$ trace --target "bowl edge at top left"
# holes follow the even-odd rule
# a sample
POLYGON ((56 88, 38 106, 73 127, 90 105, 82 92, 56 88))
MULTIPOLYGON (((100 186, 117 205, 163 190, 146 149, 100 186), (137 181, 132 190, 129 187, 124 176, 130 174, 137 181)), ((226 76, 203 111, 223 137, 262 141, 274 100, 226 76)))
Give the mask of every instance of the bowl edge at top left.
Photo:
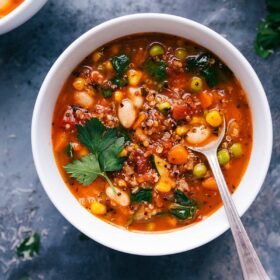
POLYGON ((48 0, 26 0, 22 3, 16 8, 0 20, 0 35, 1 35, 13 30, 18 27, 24 23, 37 13, 43 6, 47 1, 48 0))

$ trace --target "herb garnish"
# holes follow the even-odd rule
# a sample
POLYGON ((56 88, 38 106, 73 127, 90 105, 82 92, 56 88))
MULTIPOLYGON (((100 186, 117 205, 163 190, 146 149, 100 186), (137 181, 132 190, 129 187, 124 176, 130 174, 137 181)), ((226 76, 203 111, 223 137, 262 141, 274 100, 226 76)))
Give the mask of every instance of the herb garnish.
POLYGON ((225 82, 232 78, 232 73, 230 69, 220 61, 216 58, 212 57, 209 53, 204 53, 197 56, 189 56, 186 61, 186 70, 187 70, 194 74, 201 75, 205 80, 208 86, 211 88, 222 82, 225 82))
POLYGON ((157 61, 151 58, 150 58, 146 60, 144 64, 144 70, 151 76, 158 81, 162 81, 166 78, 167 72, 166 74, 166 69, 167 65, 163 60, 157 61))
POLYGON ((131 194, 131 201, 135 203, 142 202, 140 201, 145 201, 151 203, 152 201, 152 190, 151 188, 147 189, 141 188, 138 192, 134 193, 131 194))
POLYGON ((110 186, 114 189, 113 185, 106 172, 117 171, 121 169, 126 158, 120 157, 118 156, 124 147, 125 139, 124 137, 119 137, 118 128, 106 128, 97 118, 93 118, 86 121, 85 126, 77 125, 78 137, 79 141, 89 149, 90 154, 81 158, 81 160, 75 160, 64 167, 66 172, 70 174, 71 178, 75 178, 78 182, 86 186, 91 184, 99 175, 106 179, 110 186))
POLYGON ((38 233, 33 233, 32 235, 24 239, 22 243, 16 248, 17 255, 20 257, 33 257, 34 254, 38 254, 40 245, 40 237, 38 233))
POLYGON ((113 93, 111 89, 109 88, 102 88, 102 93, 105 99, 106 98, 110 98, 111 97, 113 93))
POLYGON ((267 0, 267 6, 268 14, 265 18, 259 25, 258 32, 256 38, 255 45, 255 49, 258 55, 263 58, 266 58, 272 54, 276 48, 280 47, 280 4, 279 0, 267 0))

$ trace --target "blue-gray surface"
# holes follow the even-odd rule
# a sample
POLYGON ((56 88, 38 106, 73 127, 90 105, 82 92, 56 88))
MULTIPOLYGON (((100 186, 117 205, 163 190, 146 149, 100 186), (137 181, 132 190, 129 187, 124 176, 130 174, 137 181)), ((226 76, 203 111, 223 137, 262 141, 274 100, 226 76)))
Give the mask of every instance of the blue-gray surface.
POLYGON ((0 279, 21 279, 25 274, 31 279, 113 279, 177 279, 241 279, 241 272, 232 237, 229 231, 214 241, 200 248, 188 252, 170 256, 156 257, 144 257, 129 255, 114 251, 90 240, 79 241, 80 233, 64 219, 51 203, 42 188, 36 173, 31 155, 30 128, 33 106, 40 86, 47 72, 57 57, 73 40, 92 27, 111 18, 127 14, 143 12, 156 12, 169 13, 193 19, 212 28, 227 38, 244 54, 253 66, 264 85, 270 104, 274 125, 274 146, 272 160, 267 178, 259 196, 244 216, 243 221, 262 261, 272 279, 280 279, 280 235, 279 231, 280 221, 280 181, 278 177, 280 173, 280 134, 279 130, 280 120, 280 81, 279 77, 280 53, 276 53, 265 61, 255 55, 253 44, 258 22, 265 14, 265 1, 255 1, 235 0, 227 1, 179 0, 175 1, 161 0, 154 1, 146 0, 133 1, 129 0, 116 1, 110 0, 97 1, 89 0, 50 0, 42 10, 28 22, 13 32, 0 37, 0 186, 1 190, 0 203, 0 279), (32 229, 41 234, 41 248, 39 256, 27 261, 19 260, 15 254, 15 248, 18 241, 32 229))

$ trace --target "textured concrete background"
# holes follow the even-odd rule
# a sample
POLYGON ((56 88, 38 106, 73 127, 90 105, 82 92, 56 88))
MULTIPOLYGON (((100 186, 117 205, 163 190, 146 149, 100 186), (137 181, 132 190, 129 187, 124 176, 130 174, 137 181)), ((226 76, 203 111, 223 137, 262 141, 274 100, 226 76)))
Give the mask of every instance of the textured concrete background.
POLYGON ((255 69, 264 85, 271 107, 274 124, 274 147, 272 160, 269 172, 261 192, 249 211, 243 216, 243 221, 262 261, 272 279, 280 279, 280 235, 279 231, 280 221, 279 215, 280 211, 280 133, 279 129, 280 121, 280 81, 279 76, 280 56, 279 52, 265 61, 255 55, 253 43, 259 19, 265 15, 265 1, 230 0, 232 1, 186 0, 169 1, 165 0, 140 0, 136 1, 126 0, 119 1, 107 0, 100 1, 86 0, 50 0, 38 14, 20 28, 0 38, 0 197, 0 279, 18 279, 27 274, 29 279, 145 279, 177 279, 241 279, 241 273, 237 256, 230 231, 226 233, 214 241, 198 249, 177 255, 160 257, 141 257, 119 253, 90 240, 79 241, 80 233, 67 222, 52 205, 42 188, 35 171, 31 153, 30 136, 30 126, 33 107, 40 86, 49 69, 55 60, 70 43, 87 30, 106 20, 123 15, 142 12, 159 12, 173 14, 193 19, 212 28, 227 38, 246 56, 255 69), (25 236, 31 229, 41 233, 41 249, 39 255, 30 261, 19 260, 15 255, 15 248, 18 240, 25 236))

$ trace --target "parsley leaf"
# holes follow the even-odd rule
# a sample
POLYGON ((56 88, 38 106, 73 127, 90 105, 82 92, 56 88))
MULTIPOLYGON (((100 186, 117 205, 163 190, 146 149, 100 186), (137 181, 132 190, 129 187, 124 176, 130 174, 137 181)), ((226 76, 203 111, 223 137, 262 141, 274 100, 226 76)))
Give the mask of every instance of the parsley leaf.
POLYGON ((82 157, 81 160, 76 160, 71 163, 68 164, 64 167, 67 173, 71 174, 71 178, 76 178, 78 182, 84 185, 90 185, 98 176, 101 172, 99 164, 97 159, 95 155, 93 154, 89 154, 89 155, 82 157))
POLYGON ((105 99, 106 98, 110 98, 112 95, 113 94, 111 89, 109 88, 104 88, 102 89, 102 93, 105 99))
POLYGON ((269 57, 274 51, 276 49, 280 47, 280 4, 279 0, 266 0, 267 4, 268 14, 265 18, 259 25, 258 32, 256 36, 255 44, 255 48, 256 52, 260 57, 265 58, 269 57))
POLYGON ((167 64, 162 60, 158 61, 156 61, 151 58, 150 58, 146 60, 144 64, 144 69, 147 73, 158 81, 163 81, 166 77, 167 74, 166 71, 167 64))
POLYGON ((125 159, 124 157, 119 157, 120 152, 123 150, 125 140, 124 137, 122 137, 117 139, 114 143, 101 153, 99 158, 100 162, 100 165, 103 171, 117 171, 121 170, 125 159))
POLYGON ((122 168, 125 158, 119 156, 124 147, 125 141, 125 137, 120 136, 122 133, 119 128, 106 128, 97 118, 93 118, 86 121, 85 126, 77 125, 78 139, 83 144, 90 150, 90 154, 81 158, 81 160, 76 160, 68 164, 64 167, 67 173, 69 173, 71 177, 76 179, 80 183, 86 186, 91 184, 99 175, 106 179, 110 186, 114 189, 114 187, 106 172, 118 171, 122 168))
POLYGON ((24 239, 22 243, 16 248, 17 255, 20 257, 33 257, 34 254, 38 254, 40 245, 40 237, 38 233, 33 233, 32 235, 24 239))
POLYGON ((113 144, 117 137, 117 129, 113 128, 114 129, 109 129, 104 126, 100 121, 100 120, 96 118, 91 118, 93 119, 88 120, 84 126, 80 125, 77 125, 78 137, 79 141, 87 147, 91 153, 97 155, 101 152, 106 149, 111 145, 113 144))

